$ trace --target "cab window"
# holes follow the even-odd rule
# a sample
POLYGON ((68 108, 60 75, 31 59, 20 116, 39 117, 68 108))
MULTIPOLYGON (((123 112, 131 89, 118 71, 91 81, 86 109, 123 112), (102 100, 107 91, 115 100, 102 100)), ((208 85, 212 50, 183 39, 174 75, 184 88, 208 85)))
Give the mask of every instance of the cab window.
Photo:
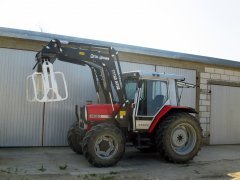
POLYGON ((142 85, 139 102, 138 111, 138 115, 147 116, 154 116, 166 102, 168 98, 168 90, 167 81, 151 80, 145 80, 142 85))
POLYGON ((137 88, 137 81, 132 79, 127 79, 129 80, 125 80, 125 90, 127 95, 127 99, 130 101, 133 101, 135 97, 135 95, 137 88))

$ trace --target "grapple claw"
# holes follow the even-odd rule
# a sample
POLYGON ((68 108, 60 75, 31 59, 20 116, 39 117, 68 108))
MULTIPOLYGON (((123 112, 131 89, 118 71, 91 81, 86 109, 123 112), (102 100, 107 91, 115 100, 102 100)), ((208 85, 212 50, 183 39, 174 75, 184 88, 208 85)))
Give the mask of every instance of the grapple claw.
POLYGON ((37 101, 40 102, 47 102, 62 101, 67 99, 68 97, 68 93, 67 86, 64 74, 61 72, 54 72, 53 70, 53 66, 50 62, 46 61, 45 60, 42 64, 42 72, 35 72, 31 75, 27 77, 27 100, 31 102, 37 101), (59 89, 58 83, 62 81, 62 85, 59 89), (33 91, 32 95, 30 92, 33 91))

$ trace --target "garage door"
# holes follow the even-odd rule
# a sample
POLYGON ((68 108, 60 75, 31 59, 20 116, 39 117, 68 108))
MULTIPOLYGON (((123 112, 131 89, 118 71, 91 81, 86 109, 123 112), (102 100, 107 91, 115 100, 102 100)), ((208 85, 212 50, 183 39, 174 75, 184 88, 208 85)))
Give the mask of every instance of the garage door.
POLYGON ((67 145, 66 137, 68 129, 75 120, 75 115, 74 110, 75 104, 83 105, 88 100, 96 100, 94 85, 91 77, 91 73, 88 67, 79 66, 58 61, 54 64, 54 70, 64 72, 68 86, 69 93, 69 97, 66 101, 51 103, 46 103, 45 111, 43 111, 43 103, 30 103, 26 101, 26 77, 34 72, 32 70, 34 63, 35 52, 0 48, 0 84, 1 82, 0 91, 0 147, 21 146, 60 146, 67 145))
POLYGON ((34 52, 14 51, 16 50, 4 49, 0 48, 0 103, 0 146, 40 146, 41 144, 42 117, 42 104, 36 103, 28 103, 26 100, 26 76, 32 73, 32 69, 34 62, 34 58, 35 54, 34 52))
POLYGON ((240 144, 240 109, 239 111, 240 103, 240 88, 238 87, 223 86, 217 85, 211 85, 211 108, 210 131, 210 144, 240 144))
MULTIPOLYGON (((156 69, 157 72, 165 73, 169 73, 178 75, 182 75, 185 77, 186 81, 186 82, 191 83, 196 85, 196 72, 195 70, 191 70, 187 69, 177 68, 161 66, 157 66, 156 69)), ((181 97, 180 105, 185 106, 187 106, 195 108, 196 106, 196 88, 185 88, 183 89, 179 89, 179 92, 182 94, 181 97)))

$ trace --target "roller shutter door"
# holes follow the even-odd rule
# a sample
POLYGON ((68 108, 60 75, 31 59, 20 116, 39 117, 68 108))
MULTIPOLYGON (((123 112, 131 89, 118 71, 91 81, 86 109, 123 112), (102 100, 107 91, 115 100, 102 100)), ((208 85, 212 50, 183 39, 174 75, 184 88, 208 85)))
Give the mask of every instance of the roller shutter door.
POLYGON ((211 85, 211 107, 210 130, 210 144, 240 144, 240 113, 239 109, 240 105, 240 88, 238 87, 223 86, 217 85, 211 85))
POLYGON ((96 94, 92 79, 91 73, 88 67, 85 67, 57 61, 54 64, 54 70, 64 72, 68 86, 69 93, 69 97, 66 101, 51 103, 46 103, 45 110, 43 112, 43 103, 29 103, 26 99, 26 77, 33 73, 32 68, 35 62, 34 63, 35 52, 10 49, 0 48, 0 64, 1 62, 0 71, 0 80, 1 84, 0 89, 0 96, 1 100, 0 109, 0 147, 25 146, 62 146, 67 145, 67 132, 72 123, 75 121, 75 104, 81 105, 85 104, 86 100, 91 100, 96 101, 96 94))
POLYGON ((27 102, 26 97, 26 76, 32 73, 32 68, 34 64, 34 58, 35 54, 34 52, 15 50, 0 48, 0 64, 1 62, 0 71, 0 102, 0 147, 23 146, 41 146, 42 130, 42 104, 38 103, 31 103, 27 102))

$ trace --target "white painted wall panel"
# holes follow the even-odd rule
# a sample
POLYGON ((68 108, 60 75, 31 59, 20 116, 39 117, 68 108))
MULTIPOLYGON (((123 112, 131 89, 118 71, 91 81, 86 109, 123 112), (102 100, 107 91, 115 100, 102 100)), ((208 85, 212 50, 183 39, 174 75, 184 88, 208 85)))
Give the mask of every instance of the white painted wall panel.
POLYGON ((210 144, 240 144, 240 133, 239 129, 240 125, 240 113, 239 109, 240 105, 240 88, 238 87, 223 86, 215 85, 211 85, 211 108, 210 131, 210 144))

